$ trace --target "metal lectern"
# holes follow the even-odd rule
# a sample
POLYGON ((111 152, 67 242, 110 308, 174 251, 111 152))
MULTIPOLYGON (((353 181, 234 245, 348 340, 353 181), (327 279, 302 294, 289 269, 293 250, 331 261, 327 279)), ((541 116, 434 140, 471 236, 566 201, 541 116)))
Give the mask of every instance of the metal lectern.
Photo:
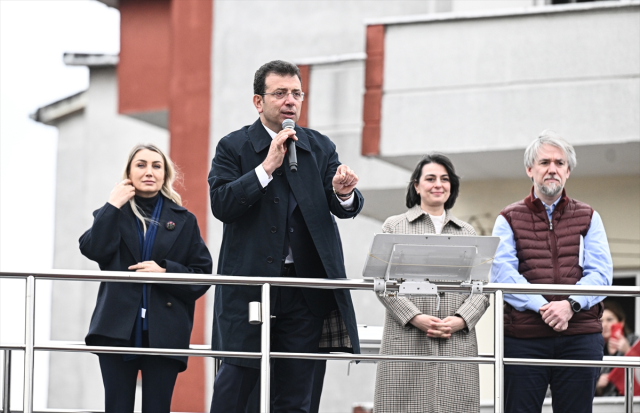
POLYGON ((437 285, 458 284, 469 287, 471 294, 482 293, 483 285, 489 281, 490 267, 500 240, 500 237, 484 236, 442 235, 428 234, 420 235, 412 234, 375 234, 363 272, 363 277, 373 279, 375 284, 374 291, 388 296, 401 295, 407 296, 418 295, 434 295, 439 298, 437 285), (395 281, 398 286, 398 292, 387 292, 386 286, 389 281, 395 281))

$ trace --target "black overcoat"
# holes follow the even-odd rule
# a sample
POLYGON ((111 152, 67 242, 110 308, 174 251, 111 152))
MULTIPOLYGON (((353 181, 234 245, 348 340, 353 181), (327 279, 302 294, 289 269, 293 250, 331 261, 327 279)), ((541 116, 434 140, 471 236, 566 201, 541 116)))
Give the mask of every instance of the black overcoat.
MULTIPOLYGON (((361 211, 364 201, 362 195, 356 190, 352 212, 345 210, 333 192, 332 180, 340 163, 335 145, 325 136, 313 130, 296 126, 298 166, 298 173, 291 173, 286 161, 273 174, 274 179, 263 189, 254 170, 266 157, 272 140, 259 119, 253 125, 245 127, 224 137, 218 144, 209 176, 211 207, 214 216, 224 223, 223 238, 218 263, 218 274, 224 275, 280 277, 283 263, 289 192, 293 192, 322 263, 321 275, 316 271, 310 275, 296 266, 298 277, 310 277, 346 278, 341 246, 333 216, 340 218, 353 218, 361 211)), ((260 287, 224 285, 216 287, 212 336, 212 349, 228 351, 260 351, 260 326, 248 324, 248 302, 261 300, 260 287)), ((360 352, 356 321, 349 290, 332 290, 354 351, 360 352)), ((225 358, 226 363, 259 368, 259 360, 231 358, 225 358)), ((271 301, 273 314, 275 297, 272 289, 271 301)))
MULTIPOLYGON (((150 258, 170 273, 210 274, 212 270, 212 261, 210 253, 201 237, 195 216, 184 208, 165 198, 159 220, 160 221, 150 258), (174 230, 168 230, 167 222, 174 222, 174 230)), ((135 216, 128 202, 119 209, 107 202, 103 207, 93 212, 94 220, 92 227, 81 236, 79 241, 82 254, 99 264, 100 270, 117 271, 129 271, 128 267, 142 261, 135 216)), ((185 349, 189 347, 196 300, 206 292, 209 285, 163 284, 148 284, 148 300, 149 346, 155 348, 185 349)), ((85 341, 87 345, 129 346, 137 313, 142 297, 143 283, 101 282, 96 304, 85 341)), ((184 363, 182 370, 186 369, 187 357, 170 356, 184 363)))

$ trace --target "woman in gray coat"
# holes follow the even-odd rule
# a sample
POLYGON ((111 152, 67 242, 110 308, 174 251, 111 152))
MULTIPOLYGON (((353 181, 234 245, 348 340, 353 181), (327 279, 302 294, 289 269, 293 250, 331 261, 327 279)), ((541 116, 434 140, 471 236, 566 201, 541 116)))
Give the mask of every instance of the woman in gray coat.
MULTIPOLYGON (((380 354, 391 355, 443 356, 448 357, 472 357, 478 354, 475 326, 490 304, 487 296, 450 293, 440 293, 440 305, 437 311, 437 297, 378 297, 386 309, 384 329, 380 354)), ((479 412, 479 373, 477 364, 444 363, 378 362, 374 403, 374 412, 378 413, 479 412)), ((383 225, 384 233, 477 235, 472 225, 455 218, 450 212, 459 193, 459 179, 450 160, 442 154, 428 154, 420 161, 413 173, 407 189, 406 204, 409 209, 406 213, 388 218, 383 225)))

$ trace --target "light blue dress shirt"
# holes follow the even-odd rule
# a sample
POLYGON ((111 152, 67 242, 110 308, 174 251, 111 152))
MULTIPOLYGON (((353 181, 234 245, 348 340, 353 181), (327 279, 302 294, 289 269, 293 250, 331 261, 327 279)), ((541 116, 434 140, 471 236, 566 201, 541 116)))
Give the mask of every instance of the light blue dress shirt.
MULTIPOLYGON (((575 285, 612 285, 613 264, 605 231, 601 218, 598 213, 594 211, 589 229, 581 245, 581 265, 583 269, 583 276, 575 285)), ((491 271, 491 281, 497 283, 507 283, 528 284, 527 279, 518 272, 519 261, 516 254, 516 247, 513 232, 508 222, 503 216, 499 215, 496 220, 492 235, 500 237, 501 241, 498 247, 491 271)), ((538 312, 541 307, 549 302, 541 295, 505 294, 504 299, 518 311, 523 311, 527 309, 538 312)), ((582 309, 588 309, 603 300, 605 296, 587 296, 579 295, 569 297, 581 304, 582 309)), ((549 220, 560 198, 550 206, 544 204, 549 220)))

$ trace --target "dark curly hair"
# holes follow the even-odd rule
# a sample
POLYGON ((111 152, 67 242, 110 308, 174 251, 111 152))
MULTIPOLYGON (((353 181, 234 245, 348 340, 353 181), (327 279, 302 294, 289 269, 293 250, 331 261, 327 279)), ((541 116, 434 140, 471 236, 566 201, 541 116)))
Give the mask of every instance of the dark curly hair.
POLYGON ((455 169, 450 159, 443 154, 435 153, 429 153, 422 158, 418 163, 411 176, 411 179, 407 187, 406 198, 406 204, 407 208, 410 208, 421 203, 421 199, 415 189, 414 185, 419 182, 423 166, 432 163, 439 164, 445 168, 449 177, 451 188, 449 197, 444 205, 445 210, 452 209, 459 194, 460 178, 455 172, 455 169))
POLYGON ((254 82, 253 86, 255 95, 264 95, 266 89, 266 85, 265 81, 267 76, 272 73, 281 76, 297 76, 301 82, 301 77, 299 68, 295 65, 291 63, 279 60, 275 60, 262 65, 256 72, 254 78, 254 82))

